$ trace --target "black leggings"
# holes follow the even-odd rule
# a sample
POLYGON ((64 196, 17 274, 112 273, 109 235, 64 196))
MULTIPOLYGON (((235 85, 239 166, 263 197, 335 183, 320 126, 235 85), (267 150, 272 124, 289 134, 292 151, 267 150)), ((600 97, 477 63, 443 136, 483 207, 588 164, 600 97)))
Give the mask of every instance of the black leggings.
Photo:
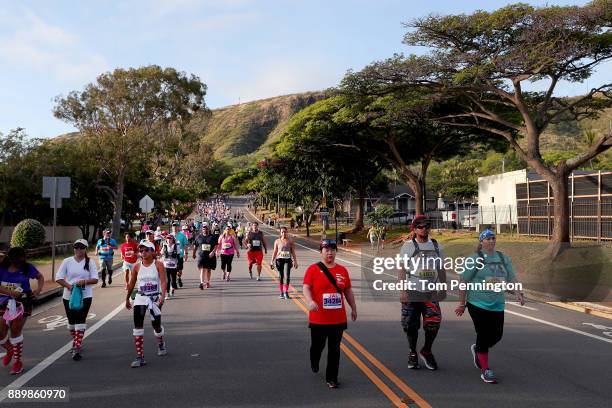
POLYGON ((340 356, 340 345, 346 325, 318 325, 310 324, 311 336, 310 359, 312 367, 319 367, 319 363, 322 352, 325 347, 326 339, 328 347, 326 374, 326 381, 338 381, 338 376, 340 356))
POLYGON ((235 254, 228 255, 222 254, 220 255, 221 261, 221 267, 222 271, 232 272, 232 263, 234 255, 235 254))
MULTIPOLYGON (((143 328, 144 324, 144 319, 146 315, 147 309, 147 305, 137 305, 133 307, 133 316, 134 324, 135 328, 143 328)), ((161 314, 155 317, 154 315, 154 320, 152 320, 152 325, 155 332, 159 333, 162 331, 161 320, 161 314)), ((153 315, 152 311, 151 313, 152 317, 153 315)))
POLYGON ((166 268, 167 284, 167 294, 170 290, 171 285, 173 289, 177 289, 177 268, 166 268))
POLYGON ((88 313, 92 303, 92 298, 88 297, 83 299, 83 307, 79 310, 71 310, 69 306, 69 300, 63 299, 63 302, 67 318, 70 325, 81 324, 85 324, 88 313))
POLYGON ((286 284, 290 284, 290 273, 292 266, 292 260, 284 258, 277 258, 275 262, 275 266, 279 274, 279 283, 282 284, 284 283, 285 269, 286 267, 286 284))
POLYGON ((467 307, 474 324, 475 330, 477 335, 476 342, 476 351, 480 353, 487 353, 491 347, 492 347, 500 341, 503 335, 504 317, 504 311, 491 311, 480 308, 468 302, 467 307))

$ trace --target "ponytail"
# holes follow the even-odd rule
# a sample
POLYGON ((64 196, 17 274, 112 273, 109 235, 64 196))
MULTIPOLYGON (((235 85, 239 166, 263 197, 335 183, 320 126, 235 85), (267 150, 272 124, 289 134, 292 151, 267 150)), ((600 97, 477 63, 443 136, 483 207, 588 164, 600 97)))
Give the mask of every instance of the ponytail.
POLYGON ((85 253, 85 262, 84 269, 87 271, 91 270, 89 268, 89 260, 90 260, 88 256, 87 257, 87 253, 85 253))
POLYGON ((477 246, 476 252, 480 252, 482 249, 482 241, 479 241, 478 245, 477 246))

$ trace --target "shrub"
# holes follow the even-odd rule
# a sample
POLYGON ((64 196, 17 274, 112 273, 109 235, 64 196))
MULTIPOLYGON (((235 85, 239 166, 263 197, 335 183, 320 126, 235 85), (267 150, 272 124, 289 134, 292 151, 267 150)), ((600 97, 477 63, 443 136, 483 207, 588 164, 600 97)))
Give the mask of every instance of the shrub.
POLYGON ((13 231, 10 243, 12 247, 21 247, 28 249, 41 247, 45 241, 45 230, 43 225, 38 221, 34 219, 25 219, 19 222, 13 231))

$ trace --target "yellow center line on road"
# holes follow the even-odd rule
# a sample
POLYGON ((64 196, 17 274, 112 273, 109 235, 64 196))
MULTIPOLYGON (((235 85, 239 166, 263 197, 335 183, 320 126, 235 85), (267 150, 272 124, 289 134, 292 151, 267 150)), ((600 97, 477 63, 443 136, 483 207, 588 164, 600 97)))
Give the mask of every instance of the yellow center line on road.
MULTIPOLYGON (((351 344, 360 353, 375 366, 390 380, 410 398, 418 406, 422 408, 432 408, 429 404, 390 370, 386 367, 350 335, 344 333, 343 338, 351 344)), ((385 395, 396 407, 407 407, 400 397, 349 348, 343 343, 341 343, 341 349, 355 364, 385 395)), ((293 293, 291 299, 307 316, 309 312, 305 304, 305 299, 292 284, 289 286, 293 293)), ((279 281, 276 275, 267 264, 264 264, 264 271, 277 282, 279 281)))

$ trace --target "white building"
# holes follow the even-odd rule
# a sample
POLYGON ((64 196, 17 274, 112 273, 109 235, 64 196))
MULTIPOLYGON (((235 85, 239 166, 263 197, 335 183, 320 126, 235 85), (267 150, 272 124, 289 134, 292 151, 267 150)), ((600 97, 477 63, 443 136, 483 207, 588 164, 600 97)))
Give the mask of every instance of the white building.
POLYGON ((499 233, 502 230, 501 226, 504 225, 508 226, 512 225, 516 226, 518 218, 517 209, 516 184, 525 182, 532 175, 528 173, 526 169, 514 171, 478 178, 478 196, 479 212, 478 217, 480 226, 495 225, 499 233))

